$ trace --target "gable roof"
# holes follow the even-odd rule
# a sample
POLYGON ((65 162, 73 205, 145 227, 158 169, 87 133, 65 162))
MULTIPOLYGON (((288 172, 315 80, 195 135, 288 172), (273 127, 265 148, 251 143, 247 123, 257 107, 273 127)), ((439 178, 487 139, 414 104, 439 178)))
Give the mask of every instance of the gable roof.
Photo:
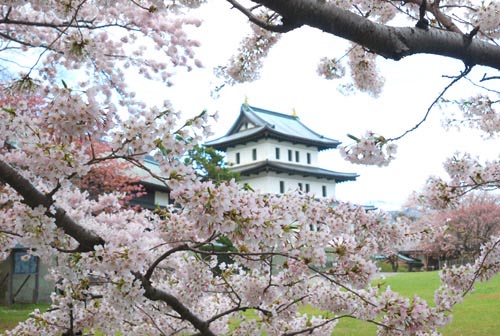
POLYGON ((205 145, 224 151, 229 147, 235 146, 239 144, 244 144, 251 141, 256 141, 265 138, 270 138, 282 141, 288 141, 297 144, 302 144, 308 146, 316 147, 320 150, 335 148, 342 142, 323 136, 315 132, 303 124, 298 117, 271 111, 251 106, 247 104, 242 104, 238 118, 231 127, 225 136, 206 142, 205 145))
POLYGON ((306 177, 315 177, 330 180, 334 180, 338 183, 348 181, 354 181, 359 175, 355 173, 336 172, 318 167, 284 163, 272 160, 262 160, 264 161, 259 161, 248 164, 231 167, 231 171, 238 172, 243 176, 249 176, 249 175, 272 171, 278 173, 283 173, 293 175, 300 175, 306 177))

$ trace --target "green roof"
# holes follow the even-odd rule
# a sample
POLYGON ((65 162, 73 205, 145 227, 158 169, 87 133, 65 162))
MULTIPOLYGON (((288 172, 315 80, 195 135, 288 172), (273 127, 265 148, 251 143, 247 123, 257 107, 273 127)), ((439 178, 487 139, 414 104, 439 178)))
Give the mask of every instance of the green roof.
POLYGON ((300 144, 308 146, 315 147, 319 150, 323 150, 337 147, 340 143, 340 141, 326 137, 315 132, 303 124, 298 117, 281 113, 271 111, 243 104, 241 107, 239 116, 225 136, 206 142, 205 145, 216 149, 225 151, 228 147, 244 144, 251 141, 255 141, 268 138, 300 144))

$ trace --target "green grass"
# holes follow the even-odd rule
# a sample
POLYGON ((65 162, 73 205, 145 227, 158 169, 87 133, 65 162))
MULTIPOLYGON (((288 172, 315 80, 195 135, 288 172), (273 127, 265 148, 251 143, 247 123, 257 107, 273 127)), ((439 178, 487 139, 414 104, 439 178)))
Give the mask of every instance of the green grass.
POLYGON ((378 282, 390 286, 392 290, 399 293, 404 296, 411 298, 416 294, 427 301, 433 301, 434 291, 440 286, 438 271, 432 272, 410 272, 392 275, 387 277, 386 279, 377 281, 378 282))
MULTIPOLYGON (((441 331, 444 336, 474 336, 495 335, 499 335, 500 297, 500 276, 497 276, 489 282, 478 284, 475 291, 465 297, 464 302, 456 306, 453 312, 453 321, 441 331)), ((410 298, 417 295, 426 300, 429 304, 433 305, 434 291, 440 286, 438 272, 412 272, 393 275, 382 281, 383 285, 389 285, 391 289, 405 296, 410 298)), ((376 327, 368 323, 350 319, 343 319, 339 323, 335 330, 335 335, 358 336, 376 335, 376 327)))
MULTIPOLYGON (((437 272, 405 272, 389 276, 385 279, 375 281, 375 283, 381 284, 382 287, 389 286, 392 290, 397 292, 404 296, 411 298, 416 294, 424 299, 430 304, 433 300, 434 291, 439 287, 439 277, 437 272)), ((374 324, 348 318, 340 320, 335 329, 335 335, 355 336, 376 335, 377 328, 374 324)))
POLYGON ((0 306, 0 332, 11 329, 17 325, 21 321, 23 321, 28 318, 30 313, 37 308, 41 310, 41 311, 46 310, 49 306, 49 304, 38 304, 40 305, 32 304, 15 304, 7 306, 0 306))
POLYGON ((456 306, 453 313, 453 321, 442 331, 444 336, 471 336, 498 335, 500 331, 499 327, 500 323, 499 319, 500 315, 500 276, 497 276, 490 281, 476 286, 476 290, 467 296, 462 303, 456 306))
MULTIPOLYGON (((476 286, 476 290, 467 296, 462 304, 457 305, 453 313, 453 320, 442 332, 444 336, 472 336, 495 335, 499 334, 500 298, 500 275, 490 281, 476 286)), ((393 275, 377 282, 384 286, 388 285, 394 290, 409 298, 418 295, 432 304, 434 292, 439 285, 439 279, 438 272, 406 272, 393 275)), ((0 332, 13 327, 20 321, 25 320, 34 308, 46 309, 49 305, 14 305, 12 306, 0 306, 0 332)), ((372 324, 351 319, 342 319, 335 329, 335 335, 357 336, 376 335, 376 327, 372 324)), ((304 307, 300 310, 309 314, 318 314, 318 311, 311 307, 304 307)), ((253 312, 246 312, 246 318, 253 318, 257 315, 253 312)))

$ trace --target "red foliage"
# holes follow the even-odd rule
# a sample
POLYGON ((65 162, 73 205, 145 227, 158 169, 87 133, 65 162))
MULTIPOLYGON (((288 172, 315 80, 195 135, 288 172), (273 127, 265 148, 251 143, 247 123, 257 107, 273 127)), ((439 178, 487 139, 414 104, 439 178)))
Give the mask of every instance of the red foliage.
MULTIPOLYGON (((124 205, 128 203, 134 198, 142 196, 146 193, 144 188, 140 183, 140 178, 132 174, 133 165, 125 161, 111 160, 104 160, 94 164, 89 173, 80 179, 77 184, 82 189, 87 191, 91 199, 96 199, 99 195, 107 193, 116 192, 124 194, 121 201, 124 205)), ((104 142, 95 142, 87 149, 92 156, 96 156, 104 154, 110 151, 109 145, 104 142)))
POLYGON ((424 249, 432 254, 447 257, 476 257, 479 255, 481 246, 490 239, 491 236, 500 233, 500 200, 490 195, 470 195, 458 208, 451 210, 437 212, 430 216, 424 217, 423 221, 427 221, 429 225, 434 226, 436 234, 423 245, 424 249))

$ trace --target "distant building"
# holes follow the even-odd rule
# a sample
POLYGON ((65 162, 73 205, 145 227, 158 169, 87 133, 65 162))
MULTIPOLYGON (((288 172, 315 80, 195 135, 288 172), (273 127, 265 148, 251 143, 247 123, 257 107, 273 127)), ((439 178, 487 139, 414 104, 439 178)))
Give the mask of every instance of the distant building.
POLYGON ((230 169, 240 173, 240 182, 249 184, 253 189, 266 193, 280 194, 292 189, 298 189, 315 194, 318 197, 335 197, 335 188, 337 183, 356 180, 357 174, 327 170, 319 167, 318 156, 320 151, 335 148, 341 143, 337 140, 326 137, 315 132, 303 124, 296 115, 289 115, 271 111, 243 104, 238 117, 225 136, 206 142, 205 145, 226 153, 226 159, 231 165, 230 169))
POLYGON ((54 290, 54 284, 44 279, 48 272, 48 266, 40 262, 38 256, 28 256, 27 249, 21 246, 16 246, 11 252, 8 258, 0 263, 0 304, 25 303, 32 303, 49 302, 51 292, 54 290))
MULTIPOLYGON (((131 171, 131 176, 138 176, 140 179, 140 183, 143 187, 146 193, 145 195, 134 198, 129 203, 133 206, 139 205, 142 208, 152 210, 158 207, 166 207, 170 202, 169 194, 171 190, 164 184, 144 171, 142 168, 136 167, 131 171)), ((161 176, 161 172, 158 164, 151 155, 145 155, 142 164, 150 171, 154 174, 161 176)))

